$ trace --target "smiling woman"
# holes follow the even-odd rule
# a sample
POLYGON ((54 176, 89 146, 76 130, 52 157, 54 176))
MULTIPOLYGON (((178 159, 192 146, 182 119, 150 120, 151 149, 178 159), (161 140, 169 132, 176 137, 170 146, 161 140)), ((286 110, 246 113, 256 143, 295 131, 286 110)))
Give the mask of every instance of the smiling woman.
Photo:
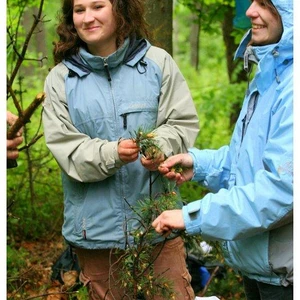
POLYGON ((74 26, 80 39, 86 43, 89 51, 92 55, 106 56, 116 51, 117 47, 117 38, 115 17, 113 19, 112 3, 108 0, 95 1, 81 0, 74 0, 74 5, 73 16, 74 26))
POLYGON ((280 15, 279 16, 278 12, 271 2, 266 0, 254 0, 246 12, 247 17, 249 17, 251 21, 252 25, 252 38, 250 42, 251 45, 265 45, 277 43, 280 39, 283 31, 283 27, 280 15))
MULTIPOLYGON (((59 41, 55 44, 54 53, 56 65, 47 77, 45 83, 45 92, 46 96, 43 113, 44 132, 46 143, 62 170, 65 209, 64 214, 63 235, 67 241, 76 251, 81 269, 80 280, 88 287, 90 299, 115 299, 147 297, 147 291, 139 290, 136 281, 133 289, 127 282, 121 285, 120 262, 124 256, 125 249, 137 248, 138 244, 134 234, 141 226, 138 213, 133 209, 141 200, 150 199, 154 201, 163 193, 168 192, 170 188, 162 178, 157 170, 159 164, 170 154, 182 152, 193 146, 199 130, 199 122, 194 104, 186 82, 172 57, 165 50, 151 45, 144 15, 144 0, 63 0, 62 15, 57 30, 59 41), (140 155, 143 149, 132 135, 139 127, 151 130, 159 149, 153 152, 148 148, 140 155)), ((195 296, 191 284, 191 277, 187 269, 184 243, 178 232, 170 235, 167 240, 153 231, 153 244, 148 259, 149 267, 143 276, 134 276, 135 280, 150 280, 149 285, 156 285, 156 289, 151 289, 155 300, 162 300, 166 292, 165 286, 156 282, 161 279, 175 286, 167 299, 180 299, 194 300, 195 296)), ((182 207, 182 202, 178 196, 175 207, 182 207)), ((138 268, 133 264, 131 274, 138 268)))

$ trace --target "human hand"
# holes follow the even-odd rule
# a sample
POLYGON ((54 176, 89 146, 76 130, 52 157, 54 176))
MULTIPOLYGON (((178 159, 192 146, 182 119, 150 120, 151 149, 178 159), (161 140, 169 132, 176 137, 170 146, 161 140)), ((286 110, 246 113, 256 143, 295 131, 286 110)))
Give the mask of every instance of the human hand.
POLYGON ((150 171, 155 171, 157 170, 159 165, 164 161, 165 157, 164 153, 160 151, 157 147, 153 147, 149 149, 146 149, 144 153, 144 154, 146 154, 141 157, 141 163, 144 167, 150 171), (155 153, 152 152, 155 151, 155 153))
POLYGON ((121 140, 118 145, 118 151, 119 157, 123 162, 128 163, 136 161, 138 158, 140 149, 137 145, 136 142, 131 139, 123 139, 125 140, 121 140))
POLYGON ((181 153, 183 154, 178 154, 170 157, 163 162, 158 168, 159 172, 165 176, 167 178, 171 180, 176 181, 176 184, 179 185, 189 180, 193 177, 193 160, 191 155, 187 153, 181 153))
MULTIPOLYGON (((23 132, 23 128, 21 128, 17 133, 14 138, 10 139, 7 139, 7 159, 9 159, 14 160, 18 158, 19 154, 19 152, 17 148, 23 141, 23 137, 22 136, 23 132)), ((7 111, 7 125, 11 126, 15 123, 18 118, 17 116, 13 114, 9 111, 7 111)))
POLYGON ((174 228, 175 229, 181 230, 185 229, 184 221, 183 217, 182 210, 176 209, 178 210, 168 210, 161 213, 152 223, 152 225, 156 231, 156 232, 165 236, 168 236, 174 228))

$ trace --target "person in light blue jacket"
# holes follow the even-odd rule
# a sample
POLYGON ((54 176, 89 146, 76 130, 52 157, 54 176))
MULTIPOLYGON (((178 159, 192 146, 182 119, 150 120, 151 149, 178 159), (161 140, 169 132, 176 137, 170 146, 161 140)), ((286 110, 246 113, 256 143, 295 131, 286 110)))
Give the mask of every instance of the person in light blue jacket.
POLYGON ((220 241, 223 247, 226 262, 243 276, 245 292, 248 300, 284 300, 293 299, 293 0, 253 0, 246 13, 251 20, 252 26, 243 39, 236 53, 236 57, 243 57, 246 71, 250 72, 252 64, 257 64, 254 76, 248 87, 240 114, 229 146, 224 146, 217 150, 202 150, 191 148, 188 153, 175 155, 168 159, 158 168, 166 177, 180 184, 188 180, 196 181, 212 190, 203 199, 192 202, 178 210, 164 211, 152 224, 158 233, 167 234, 174 229, 185 229, 189 235, 201 234, 203 239, 220 241), (184 170, 176 172, 178 163, 184 170))

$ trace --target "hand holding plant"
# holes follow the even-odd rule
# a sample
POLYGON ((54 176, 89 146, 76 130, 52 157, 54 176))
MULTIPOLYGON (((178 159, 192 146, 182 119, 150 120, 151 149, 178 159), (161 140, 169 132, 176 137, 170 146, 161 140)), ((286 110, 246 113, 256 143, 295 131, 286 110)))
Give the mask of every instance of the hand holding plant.
POLYGON ((132 140, 140 147, 140 153, 142 154, 141 161, 142 165, 150 171, 155 171, 157 170, 160 163, 164 161, 165 157, 164 153, 162 152, 155 139, 156 136, 154 132, 148 129, 139 128, 138 130, 134 132, 132 140))
POLYGON ((191 155, 187 153, 183 153, 185 154, 180 154, 172 156, 167 159, 161 164, 159 165, 158 169, 160 173, 170 180, 176 181, 176 184, 179 185, 189 180, 193 177, 193 160, 191 155))
POLYGON ((138 155, 140 150, 139 146, 131 139, 123 139, 125 140, 121 140, 118 145, 118 151, 119 157, 123 162, 128 163, 133 162, 138 159, 138 155))

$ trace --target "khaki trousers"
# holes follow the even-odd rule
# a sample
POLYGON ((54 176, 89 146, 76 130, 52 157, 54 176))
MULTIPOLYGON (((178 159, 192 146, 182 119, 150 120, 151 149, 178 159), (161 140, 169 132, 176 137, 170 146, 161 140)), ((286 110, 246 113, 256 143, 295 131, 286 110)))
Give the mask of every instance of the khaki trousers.
MULTIPOLYGON (((132 300, 126 294, 126 292, 117 286, 117 262, 119 257, 115 255, 112 255, 110 250, 90 250, 77 248, 76 253, 78 257, 81 270, 80 277, 81 282, 88 288, 89 296, 89 300, 132 300)), ((154 263, 154 275, 161 275, 165 278, 170 280, 174 284, 174 288, 176 296, 173 300, 194 300, 195 298, 194 292, 191 286, 191 278, 186 265, 186 254, 184 244, 181 238, 177 236, 177 238, 167 241, 162 248, 162 244, 158 244, 154 250, 153 257, 158 256, 154 263)), ((160 300, 164 299, 157 296, 150 300, 160 300)), ((145 299, 150 299, 145 296, 145 299)))

